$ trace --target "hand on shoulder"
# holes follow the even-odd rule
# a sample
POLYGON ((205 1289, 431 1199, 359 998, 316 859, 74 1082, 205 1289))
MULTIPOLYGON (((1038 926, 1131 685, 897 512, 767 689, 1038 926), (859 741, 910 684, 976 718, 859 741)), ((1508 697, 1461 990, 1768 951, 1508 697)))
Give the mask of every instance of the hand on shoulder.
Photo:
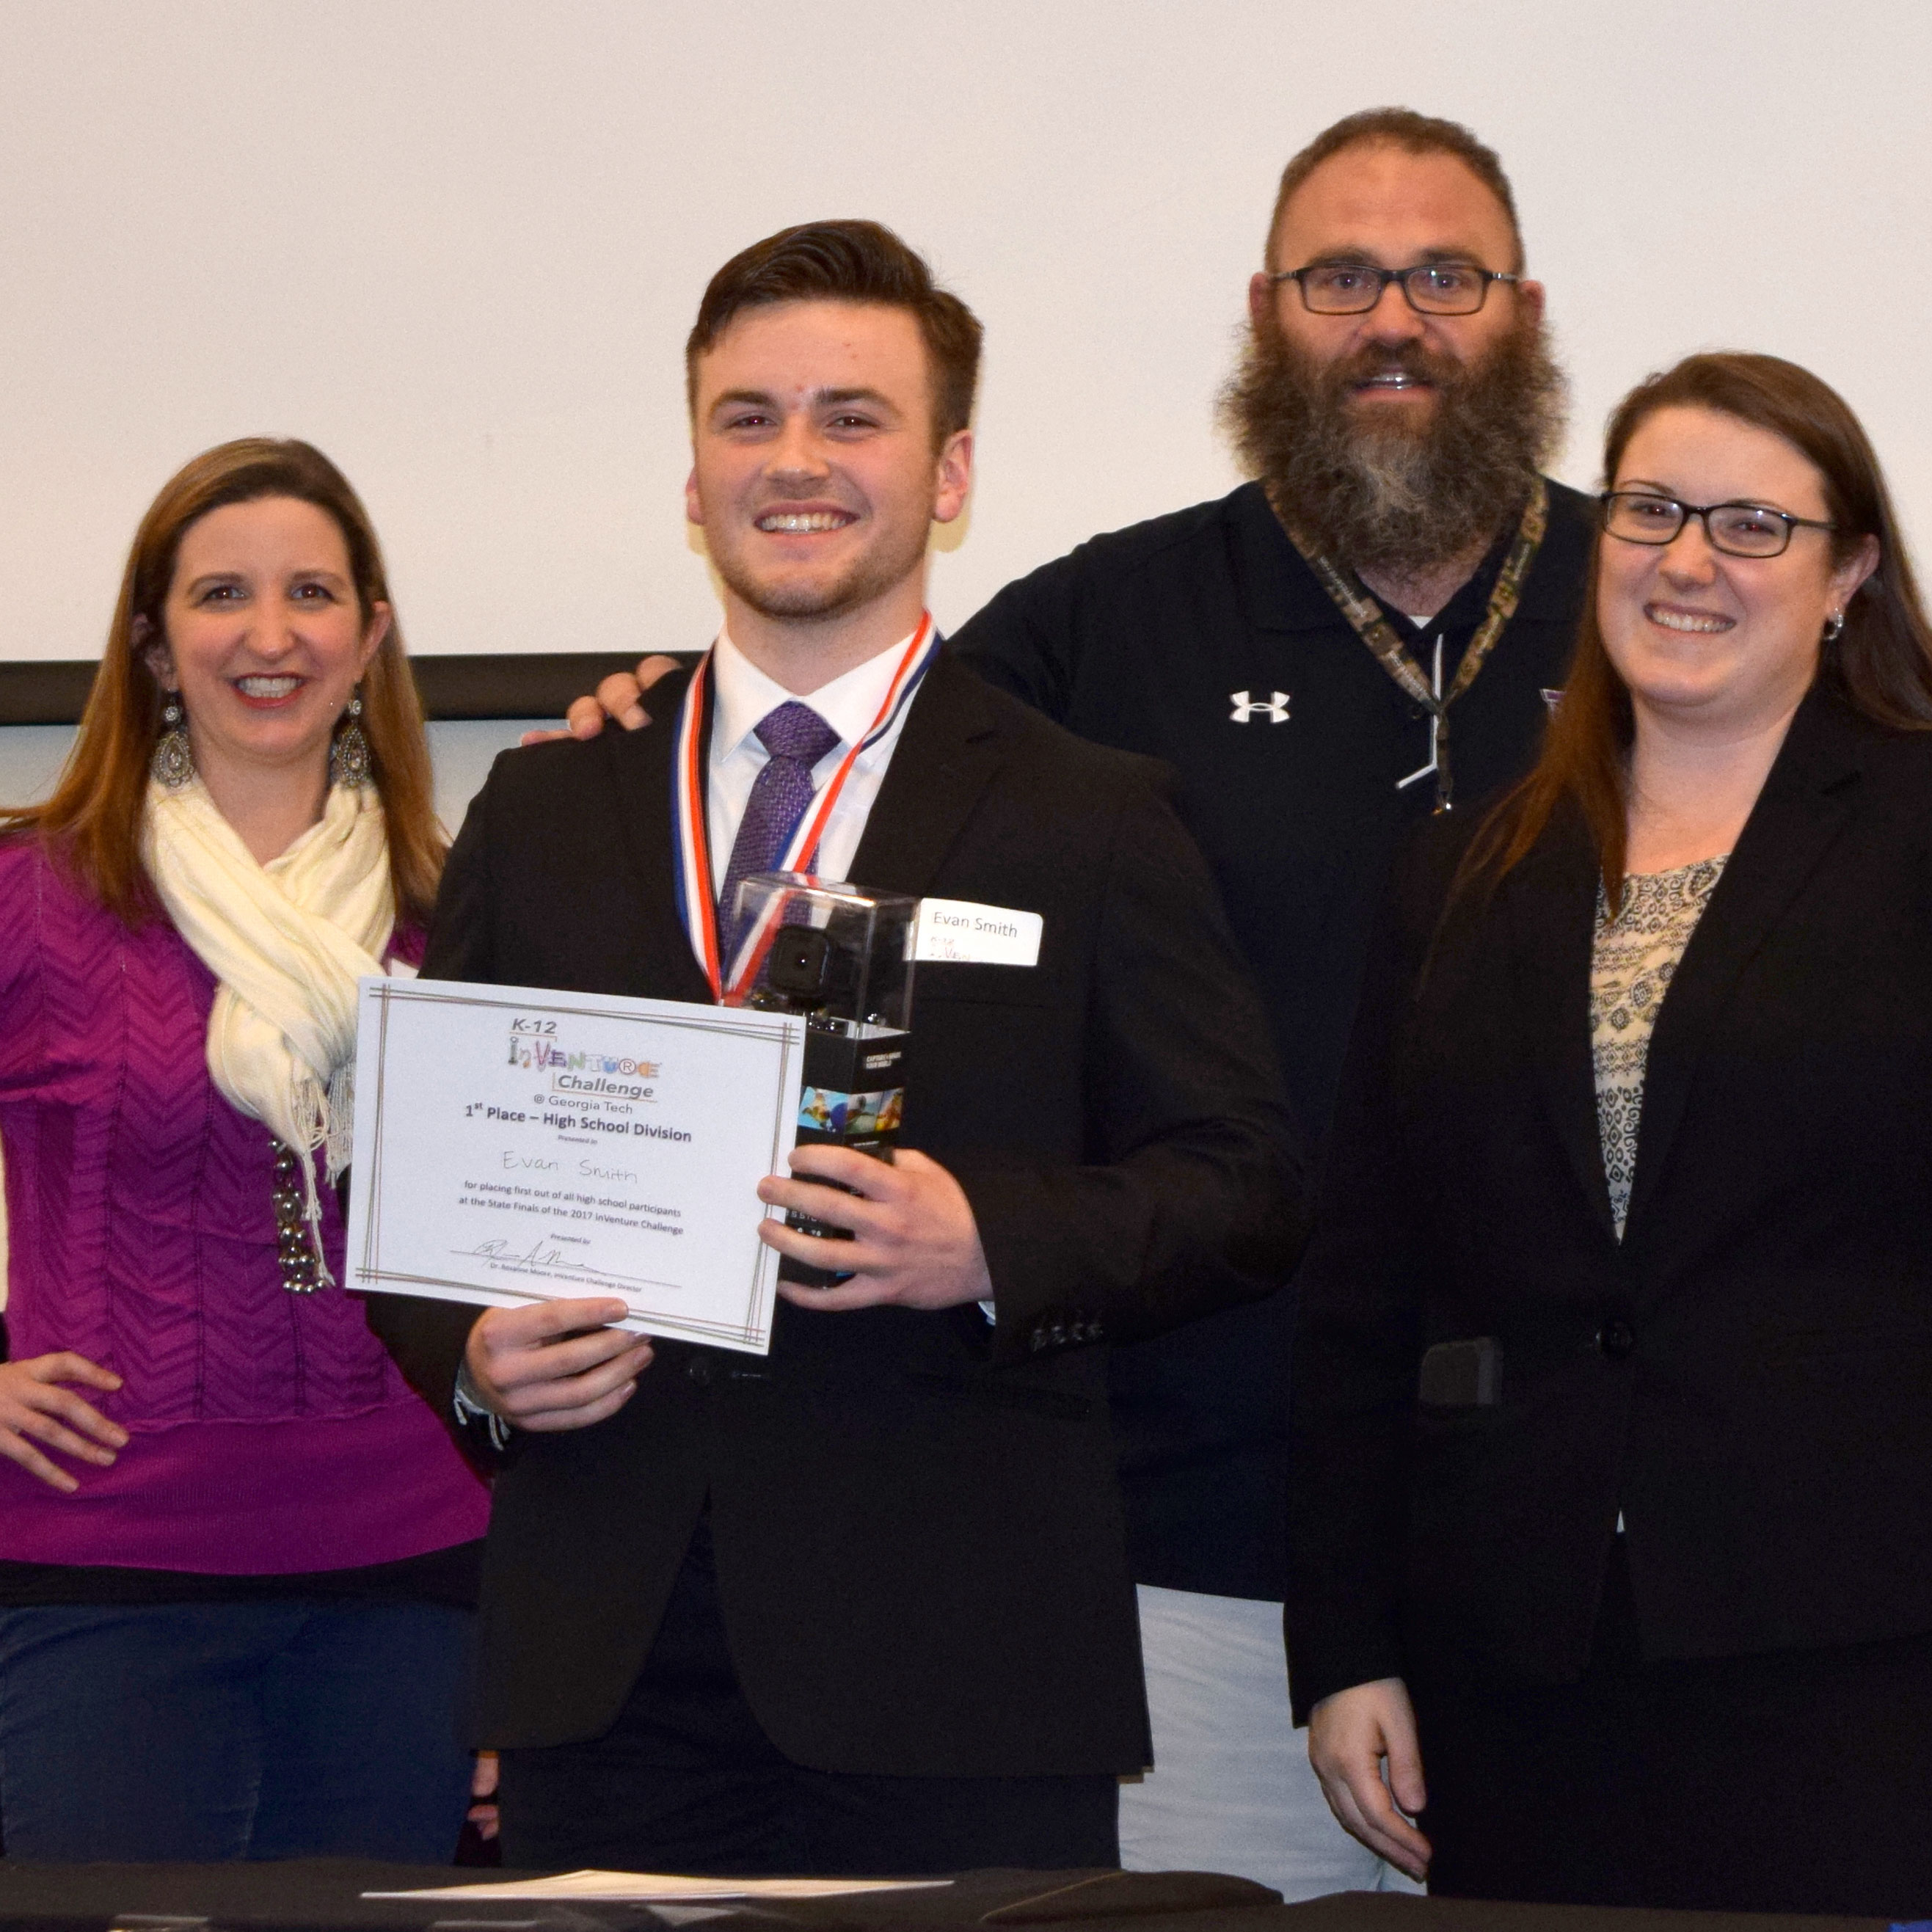
POLYGON ((634 671, 614 673, 602 681, 594 694, 578 697, 567 709, 566 729, 537 730, 525 733, 519 741, 523 746, 571 738, 586 741, 601 734, 607 716, 630 730, 639 730, 651 721, 641 702, 643 694, 678 666, 676 659, 662 655, 652 655, 640 660, 634 671))

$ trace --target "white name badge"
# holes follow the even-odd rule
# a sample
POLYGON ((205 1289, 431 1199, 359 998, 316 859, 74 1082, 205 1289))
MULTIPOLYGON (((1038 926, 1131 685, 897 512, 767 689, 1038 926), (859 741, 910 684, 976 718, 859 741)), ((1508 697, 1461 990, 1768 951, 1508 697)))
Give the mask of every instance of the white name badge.
POLYGON ((1043 916, 1036 913, 965 902, 927 898, 921 902, 915 930, 914 958, 920 962, 987 964, 1029 968, 1036 965, 1043 929, 1043 916))

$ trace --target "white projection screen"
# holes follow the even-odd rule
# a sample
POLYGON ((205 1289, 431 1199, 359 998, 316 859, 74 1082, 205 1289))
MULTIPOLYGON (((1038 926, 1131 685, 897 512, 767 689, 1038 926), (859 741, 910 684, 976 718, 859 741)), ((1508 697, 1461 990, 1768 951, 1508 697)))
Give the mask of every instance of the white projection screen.
POLYGON ((1606 409, 1631 380, 1696 346, 1748 346, 1803 361, 1845 391, 1873 432, 1914 530, 1932 502, 1932 375, 1920 358, 1932 296, 1932 146, 1925 140, 1932 11, 1912 0, 1699 0, 1582 8, 1537 0, 999 0, 653 4, 653 0, 6 0, 0 7, 0 660, 12 665, 97 655, 128 538, 155 487, 190 453, 239 433, 300 434, 334 455, 365 494, 387 543, 403 624, 417 655, 695 649, 716 621, 706 570, 682 520, 682 341, 708 274, 744 243, 802 218, 866 213, 898 227, 976 308, 988 330, 974 502, 935 562, 934 608, 956 625, 1004 581, 1092 533, 1222 492, 1237 479, 1213 421, 1279 168, 1320 127, 1361 106, 1400 102, 1466 121, 1503 153, 1575 395, 1562 476, 1588 484, 1606 409))

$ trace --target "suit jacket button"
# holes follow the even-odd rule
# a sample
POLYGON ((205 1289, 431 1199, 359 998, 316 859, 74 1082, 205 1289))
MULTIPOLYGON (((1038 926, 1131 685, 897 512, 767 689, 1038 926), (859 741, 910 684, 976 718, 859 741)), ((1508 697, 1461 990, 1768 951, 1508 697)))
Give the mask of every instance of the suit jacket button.
POLYGON ((1599 1330, 1597 1337, 1598 1346, 1604 1354, 1612 1360, 1622 1360, 1630 1355, 1636 1346, 1636 1335, 1628 1323, 1616 1318, 1606 1322, 1599 1330))
POLYGON ((690 1359, 686 1368, 686 1374, 691 1382, 700 1388, 709 1388, 714 1379, 714 1366, 709 1359, 701 1355, 690 1359))

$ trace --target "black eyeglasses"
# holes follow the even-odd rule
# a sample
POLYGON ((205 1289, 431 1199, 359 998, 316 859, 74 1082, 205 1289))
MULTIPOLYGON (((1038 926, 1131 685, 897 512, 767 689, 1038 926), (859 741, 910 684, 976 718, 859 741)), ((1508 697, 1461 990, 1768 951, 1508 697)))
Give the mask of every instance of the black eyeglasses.
POLYGON ((1491 284, 1517 284, 1520 275, 1458 262, 1426 263, 1400 270, 1384 269, 1366 263, 1322 263, 1268 275, 1270 284, 1297 282, 1306 309, 1324 314, 1361 314, 1374 309, 1390 284, 1399 284, 1410 307, 1418 313, 1431 315, 1460 315, 1475 313, 1483 307, 1491 284))
POLYGON ((1769 558, 1784 553, 1796 528, 1834 530, 1834 524, 1800 517, 1763 506, 1737 501, 1700 507, 1646 491, 1611 491, 1600 496, 1604 530, 1622 542, 1660 548, 1672 543, 1691 518, 1702 520, 1711 546, 1721 553, 1743 557, 1769 558))

